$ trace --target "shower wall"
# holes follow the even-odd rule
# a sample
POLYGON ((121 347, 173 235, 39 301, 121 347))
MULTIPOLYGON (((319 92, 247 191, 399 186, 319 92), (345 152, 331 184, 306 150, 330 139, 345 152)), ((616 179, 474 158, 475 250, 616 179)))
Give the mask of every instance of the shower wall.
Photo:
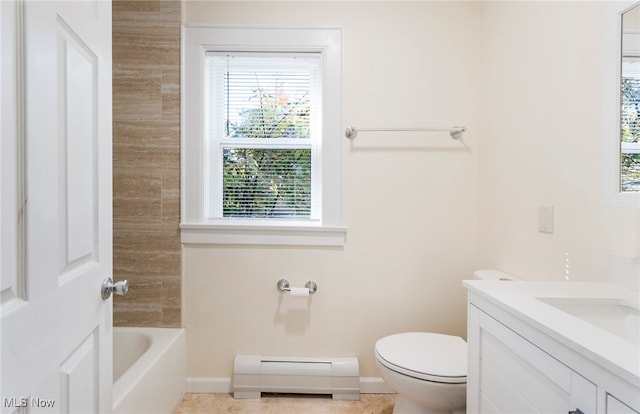
POLYGON ((180 1, 115 1, 113 3, 113 261, 115 280, 128 279, 130 288, 127 296, 114 298, 114 326, 146 326, 177 327, 181 325, 181 249, 179 229, 180 207, 180 68, 180 1))

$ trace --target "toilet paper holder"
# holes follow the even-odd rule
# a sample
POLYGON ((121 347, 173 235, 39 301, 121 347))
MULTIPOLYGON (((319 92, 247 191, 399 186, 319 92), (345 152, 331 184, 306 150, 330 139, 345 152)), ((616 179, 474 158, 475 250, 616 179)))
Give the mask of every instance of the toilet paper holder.
MULTIPOLYGON (((284 279, 280 279, 277 283, 277 289, 281 292, 290 292, 291 290, 290 285, 288 280, 284 279)), ((306 288, 309 290, 309 294, 312 294, 316 292, 317 288, 317 283, 314 281, 307 281, 304 286, 306 288)))

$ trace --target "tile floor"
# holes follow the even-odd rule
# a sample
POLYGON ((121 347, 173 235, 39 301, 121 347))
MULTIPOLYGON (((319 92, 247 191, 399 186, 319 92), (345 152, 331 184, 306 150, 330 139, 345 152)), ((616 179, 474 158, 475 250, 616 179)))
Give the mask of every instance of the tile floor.
POLYGON ((378 414, 392 414, 395 394, 361 394, 360 401, 344 401, 334 400, 329 396, 318 396, 275 394, 263 394, 262 399, 246 399, 238 400, 234 399, 232 394, 185 394, 182 401, 172 414, 216 414, 220 413, 249 414, 378 414))

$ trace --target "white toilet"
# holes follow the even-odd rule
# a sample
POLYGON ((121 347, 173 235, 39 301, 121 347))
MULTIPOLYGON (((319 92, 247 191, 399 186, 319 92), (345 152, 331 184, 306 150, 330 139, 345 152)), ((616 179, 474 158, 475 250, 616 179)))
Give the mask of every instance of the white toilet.
POLYGON ((393 414, 411 414, 415 413, 432 414, 464 412, 466 407, 467 343, 460 337, 434 333, 418 332, 409 332, 387 336, 377 341, 375 347, 376 363, 384 380, 397 394, 393 414))
MULTIPOLYGON (((407 414, 420 413, 427 414, 464 413, 466 405, 467 348, 466 343, 462 338, 443 334, 420 332, 410 332, 391 335, 378 340, 375 346, 376 363, 383 378, 389 387, 397 393, 394 409, 394 414, 407 414)), ((480 270, 473 273, 473 279, 508 281, 517 279, 498 270, 480 270)))

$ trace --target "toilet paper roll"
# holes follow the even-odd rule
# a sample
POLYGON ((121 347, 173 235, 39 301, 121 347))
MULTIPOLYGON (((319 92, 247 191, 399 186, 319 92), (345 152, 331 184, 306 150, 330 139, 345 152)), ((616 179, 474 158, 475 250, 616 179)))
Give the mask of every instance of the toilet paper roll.
POLYGON ((292 287, 290 291, 290 296, 297 297, 308 297, 309 295, 309 289, 304 287, 301 288, 297 287, 292 287))

